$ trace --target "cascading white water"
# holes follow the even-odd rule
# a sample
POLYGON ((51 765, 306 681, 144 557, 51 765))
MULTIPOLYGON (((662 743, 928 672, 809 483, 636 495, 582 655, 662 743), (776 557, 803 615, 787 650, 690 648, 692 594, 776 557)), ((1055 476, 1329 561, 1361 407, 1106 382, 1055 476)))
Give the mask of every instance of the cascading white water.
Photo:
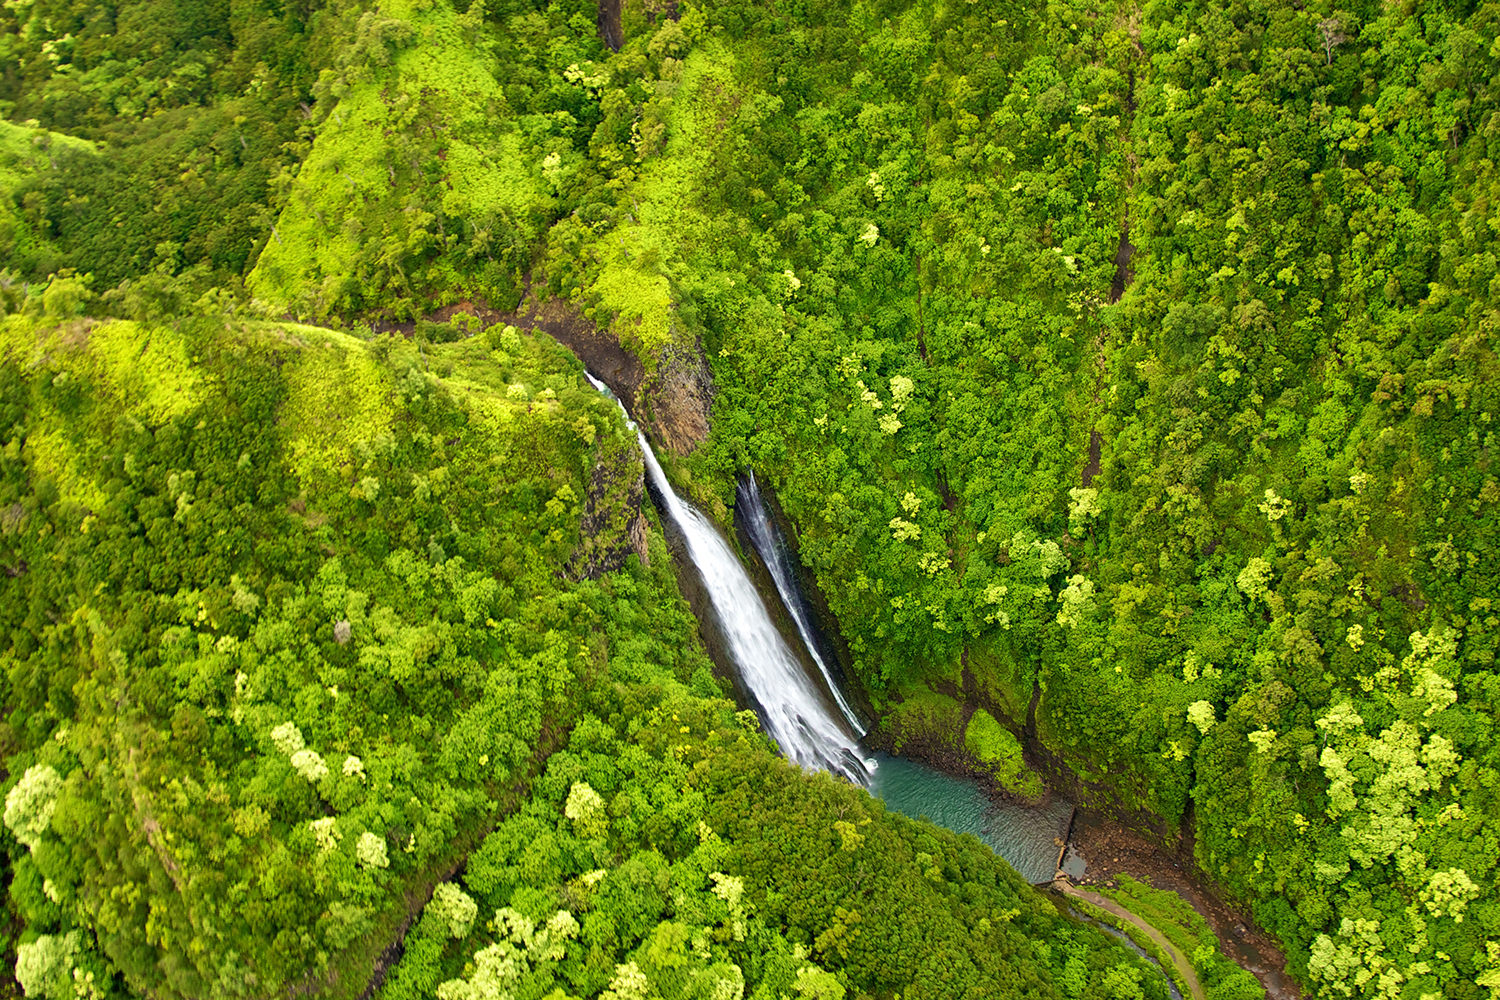
MULTIPOLYGON (((806 669, 775 627, 759 594, 734 552, 711 522, 673 492, 646 440, 637 430, 640 448, 665 517, 675 523, 704 584, 734 664, 767 729, 788 757, 805 767, 843 774, 885 800, 891 808, 914 817, 927 817, 956 831, 976 834, 1032 882, 1048 882, 1054 877, 1058 837, 1066 837, 1071 804, 1057 797, 1041 808, 990 802, 985 789, 975 781, 948 776, 915 761, 897 758, 865 759, 858 745, 861 728, 812 641, 809 613, 795 589, 788 558, 752 478, 741 494, 752 541, 773 576, 779 593, 823 676, 806 669)), ((608 387, 590 374, 589 381, 602 393, 614 398, 608 387)))
POLYGON ((806 649, 821 673, 847 723, 862 737, 865 727, 843 694, 815 641, 806 605, 797 589, 787 551, 771 521, 752 471, 739 484, 741 507, 752 543, 766 565, 784 605, 792 618, 806 649))
POLYGON ((703 514, 676 496, 643 435, 638 434, 651 481, 662 498, 667 514, 681 531, 690 557, 700 574, 747 692, 759 705, 765 727, 787 756, 804 767, 829 769, 864 785, 871 770, 858 750, 858 734, 830 711, 823 697, 775 627, 752 581, 728 544, 703 514))
MULTIPOLYGON (((868 785, 875 763, 865 760, 858 745, 859 733, 832 709, 828 699, 801 664, 774 625, 759 594, 740 561, 714 525, 701 512, 675 494, 644 435, 637 429, 638 440, 651 482, 665 508, 663 512, 680 530, 689 556, 700 575, 747 694, 756 702, 763 725, 785 755, 803 767, 829 770, 862 785, 868 785)), ((589 382, 606 394, 607 387, 589 373, 589 382)), ((831 684, 828 693, 838 697, 831 684)))

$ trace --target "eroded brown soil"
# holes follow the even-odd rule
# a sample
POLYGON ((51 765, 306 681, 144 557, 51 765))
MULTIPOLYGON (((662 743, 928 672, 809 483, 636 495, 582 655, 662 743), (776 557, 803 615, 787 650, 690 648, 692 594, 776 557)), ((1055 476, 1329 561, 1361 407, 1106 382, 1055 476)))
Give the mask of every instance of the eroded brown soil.
POLYGON ((1075 817, 1071 842, 1075 852, 1087 862, 1086 874, 1075 880, 1079 885, 1115 886, 1121 873, 1180 895, 1208 921, 1227 955, 1258 978, 1273 1000, 1301 1000, 1301 989, 1285 971, 1285 957, 1272 940, 1249 919, 1231 909, 1197 878, 1190 859, 1174 856, 1135 833, 1090 810, 1081 808, 1075 817))
POLYGON ((514 313, 498 314, 496 320, 529 330, 542 330, 571 350, 597 378, 603 381, 634 415, 637 397, 646 376, 644 366, 634 354, 620 345, 618 341, 566 302, 551 300, 538 305, 533 302, 523 303, 522 309, 514 313))

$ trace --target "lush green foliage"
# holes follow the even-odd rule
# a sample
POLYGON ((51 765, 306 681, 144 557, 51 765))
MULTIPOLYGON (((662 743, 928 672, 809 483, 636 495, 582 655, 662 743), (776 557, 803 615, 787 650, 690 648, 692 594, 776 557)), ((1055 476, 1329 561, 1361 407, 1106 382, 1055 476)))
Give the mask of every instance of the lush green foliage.
MULTIPOLYGON (((124 321, 57 323, 39 315, 51 290, 5 321, 4 610, 7 768, 23 780, 7 797, 6 823, 23 845, 13 855, 12 899, 33 933, 82 933, 132 989, 188 996, 273 991, 301 981, 350 996, 362 990, 373 946, 400 921, 403 894, 449 867, 520 789, 553 732, 573 716, 571 690, 601 668, 590 648, 594 611, 556 573, 574 543, 595 441, 626 434, 611 406, 581 384, 574 361, 553 344, 515 335, 419 348, 402 340, 366 345, 320 329, 200 320, 153 326, 124 321)), ((679 609, 663 635, 692 621, 679 609)))
MULTIPOLYGON (((1176 823, 1191 815, 1201 865, 1289 945, 1295 971, 1339 995, 1480 995, 1498 980, 1495 805, 1492 440, 1495 383, 1491 133, 1500 95, 1491 8, 1334 10, 1316 4, 1156 5, 1100 9, 1058 4, 1027 14, 984 4, 785 9, 709 4, 693 16, 684 78, 734 81, 676 93, 672 121, 715 122, 693 141, 723 173, 715 185, 677 186, 671 166, 645 167, 628 193, 642 212, 600 243, 652 238, 644 205, 690 197, 672 245, 653 258, 678 294, 679 328, 702 339, 719 387, 714 439, 694 459, 698 482, 753 464, 778 490, 876 700, 897 692, 927 706, 926 683, 958 683, 966 647, 975 683, 1021 727, 1035 691, 1038 737, 1097 793, 1176 823), (1110 303, 1126 221, 1135 281, 1110 303)), ((902 734, 918 708, 892 705, 891 730, 902 734)))
POLYGON ((311 152, 302 165, 286 205, 250 279, 251 291, 275 307, 321 316, 384 308, 405 317, 424 304, 445 304, 468 290, 510 307, 520 298, 515 288, 550 208, 541 157, 523 156, 521 136, 526 125, 545 130, 555 124, 540 114, 541 122, 517 123, 507 111, 506 94, 486 63, 478 17, 461 17, 444 4, 422 10, 398 2, 360 16, 354 38, 316 85, 322 111, 311 152))
POLYGON ((263 241, 308 140, 299 103, 307 101, 312 85, 360 10, 353 4, 134 2, 101 5, 64 0, 33 0, 0 10, 0 105, 13 120, 99 143, 60 142, 41 132, 30 141, 47 147, 45 165, 16 182, 4 179, 11 212, 19 209, 33 241, 19 240, 5 265, 37 280, 65 266, 94 275, 104 288, 159 266, 175 271, 202 265, 229 282, 243 274, 263 241))
POLYGON ((164 323, 66 318, 88 303, 82 281, 59 277, 3 320, 3 479, 4 693, 11 906, 26 928, 14 954, 26 995, 63 1000, 77 995, 264 996, 291 990, 358 996, 411 903, 433 893, 384 989, 387 996, 490 997, 550 994, 681 997, 903 995, 1064 995, 1062 974, 1093 984, 1144 973, 1115 943, 1072 925, 982 845, 886 814, 858 788, 795 771, 718 692, 659 534, 647 569, 637 560, 598 581, 567 582, 591 469, 602 460, 641 470, 622 419, 557 345, 502 327, 442 344, 388 337, 368 344, 322 328, 199 317, 164 323), (950 978, 955 955, 969 962, 966 984, 950 978))
MULTIPOLYGON (((655 366, 664 351, 704 350, 717 383, 713 435, 677 471, 729 503, 734 469, 749 464, 776 490, 894 739, 926 734, 1011 762, 1001 726, 1028 730, 1094 794, 1190 827, 1202 869, 1287 943, 1294 971, 1328 996, 1480 998, 1500 990, 1496 743, 1496 302, 1500 9, 1492 3, 1167 2, 745 2, 625 5, 621 52, 597 41, 593 6, 580 3, 78 3, 36 0, 0 12, 0 141, 3 361, 4 752, 16 797, 11 898, 29 928, 27 974, 40 984, 66 962, 180 994, 214 983, 289 983, 396 923, 401 894, 435 882, 520 793, 537 747, 589 710, 627 746, 654 668, 698 669, 685 641, 646 656, 596 704, 561 698, 560 677, 614 669, 625 634, 598 645, 638 601, 687 630, 656 564, 630 593, 562 581, 592 463, 629 454, 615 416, 583 395, 569 365, 523 338, 354 342, 248 316, 407 317, 475 295, 509 307, 528 273, 538 295, 568 299, 655 366), (936 689, 974 694, 989 707, 975 730, 936 689)), ((614 988, 596 971, 630 963, 657 983, 677 935, 725 929, 705 880, 684 889, 684 917, 658 910, 572 973, 564 924, 534 953, 540 922, 573 905, 560 887, 592 871, 561 867, 525 885, 551 897, 531 908, 488 892, 468 936, 431 953, 450 980, 481 944, 570 990, 614 988), (534 923, 492 923, 502 905, 534 923)), ((612 842, 601 886, 640 852, 734 878, 795 954, 848 916, 787 917, 812 891, 683 831, 612 842)), ((718 940, 670 986, 733 961, 752 985, 797 972, 763 971, 718 940)), ((555 813, 568 792, 551 785, 521 813, 577 839, 555 813)), ((812 959, 877 992, 898 980, 832 960, 812 959)), ((729 844, 758 841, 715 816, 711 797, 700 815, 729 844)))
POLYGON ((382 994, 388 999, 481 997, 500 987, 518 997, 581 996, 737 997, 821 996, 992 997, 1024 994, 1111 997, 1110 976, 1141 985, 1144 996, 1165 996, 1162 979, 1123 959, 1111 940, 1062 918, 977 840, 907 820, 847 784, 822 775, 809 780, 737 723, 728 703, 693 697, 679 688, 633 706, 640 714, 582 718, 566 750, 553 754, 526 807, 498 825, 468 862, 452 895, 468 899, 486 919, 462 934, 454 933, 448 904, 430 903, 382 994))
POLYGON ((986 710, 978 709, 971 717, 964 733, 964 743, 966 750, 985 766, 1001 786, 1022 796, 1033 798, 1041 795, 1043 789, 1040 778, 1027 767, 1023 758, 1023 750, 1015 735, 1003 727, 986 710))

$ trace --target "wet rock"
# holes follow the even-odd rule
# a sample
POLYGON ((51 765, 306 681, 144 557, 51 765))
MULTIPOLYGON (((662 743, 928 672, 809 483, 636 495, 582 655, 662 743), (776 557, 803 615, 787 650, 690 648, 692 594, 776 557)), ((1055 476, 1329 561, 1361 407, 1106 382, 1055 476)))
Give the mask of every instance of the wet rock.
POLYGON ((663 350, 656 369, 643 388, 648 423, 654 435, 668 451, 679 456, 687 456, 708 436, 714 389, 711 373, 698 345, 673 344, 663 350))
MULTIPOLYGON (((594 375, 606 384, 614 395, 634 414, 638 395, 645 378, 645 365, 607 331, 601 329, 570 302, 554 299, 539 303, 529 298, 516 311, 500 312, 482 305, 475 313, 485 326, 508 324, 527 331, 546 333, 573 352, 594 375)), ((443 310, 433 316, 442 317, 443 310)))
POLYGON ((1136 248, 1128 239, 1129 225, 1127 220, 1123 225, 1115 259, 1116 271, 1112 282, 1109 301, 1113 303, 1117 302, 1136 277, 1131 262, 1136 248))
POLYGON ((483 312, 482 319, 487 323, 508 323, 523 329, 545 332, 572 351, 593 375, 602 381, 655 441, 675 456, 687 456, 708 436, 714 388, 711 373, 698 342, 678 342, 663 348, 652 372, 607 329, 603 329, 583 315, 573 304, 560 300, 530 301, 522 309, 511 313, 483 312))
POLYGON ((596 21, 598 37, 613 51, 618 52, 624 43, 624 34, 622 12, 623 0, 599 0, 596 21))

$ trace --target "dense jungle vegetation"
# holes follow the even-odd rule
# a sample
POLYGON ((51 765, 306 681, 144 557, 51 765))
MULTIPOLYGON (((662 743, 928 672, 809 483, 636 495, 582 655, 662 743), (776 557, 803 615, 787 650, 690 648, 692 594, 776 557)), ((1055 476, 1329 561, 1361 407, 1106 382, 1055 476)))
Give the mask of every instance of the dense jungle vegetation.
MULTIPOLYGON (((640 357, 642 421, 665 404, 652 379, 691 356, 713 377, 712 432, 668 464, 680 487, 725 519, 741 467, 772 486, 849 645, 854 673, 892 729, 924 724, 1029 792, 1019 740, 1034 738, 1043 774, 1143 825, 1190 835, 1201 874, 1284 943, 1292 972, 1319 998, 1500 999, 1499 807, 1500 473, 1492 467, 1500 394, 1494 339, 1500 316, 1500 5, 1491 2, 811 0, 624 3, 618 52, 601 41, 597 6, 573 0, 8 1, 0 14, 0 650, 10 946, 27 996, 361 994, 379 965, 385 997, 1164 996, 1161 980, 1104 935, 1067 920, 977 843, 900 817, 827 777, 797 776, 719 693, 656 527, 630 542, 640 463, 621 418, 552 342, 469 316, 429 321, 442 306, 563 302, 640 357), (952 731, 960 700, 979 705, 968 732, 952 731)), ((1212 983, 1217 1000, 1257 993, 1241 975, 1212 983)))

